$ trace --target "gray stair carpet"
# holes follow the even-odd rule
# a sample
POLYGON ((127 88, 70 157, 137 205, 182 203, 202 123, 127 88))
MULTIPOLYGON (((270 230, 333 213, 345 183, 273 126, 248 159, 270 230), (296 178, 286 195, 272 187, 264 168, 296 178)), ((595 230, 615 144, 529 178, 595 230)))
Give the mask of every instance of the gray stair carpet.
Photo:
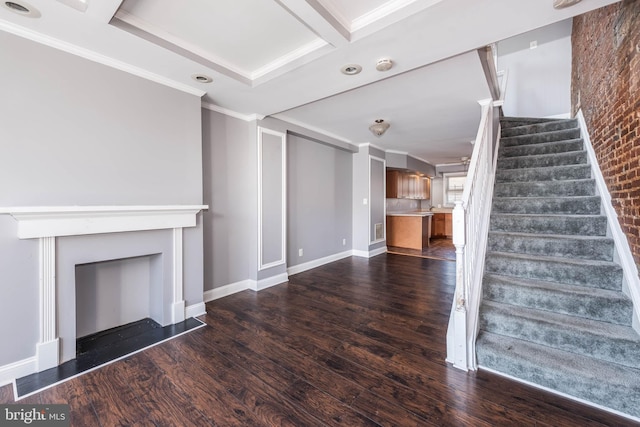
POLYGON ((480 327, 476 348, 479 367, 499 372, 636 417, 640 419, 640 337, 632 327, 633 304, 622 291, 623 272, 615 261, 613 240, 607 237, 607 219, 601 213, 601 200, 597 195, 577 121, 506 117, 501 119, 502 131, 491 214, 483 283, 483 298, 480 309, 480 327))

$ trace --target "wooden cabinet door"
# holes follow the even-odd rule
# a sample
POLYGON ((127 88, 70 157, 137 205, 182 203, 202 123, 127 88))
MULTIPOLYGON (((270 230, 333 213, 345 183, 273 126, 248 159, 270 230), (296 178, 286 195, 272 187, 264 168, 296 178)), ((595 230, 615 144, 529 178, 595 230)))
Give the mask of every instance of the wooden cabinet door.
POLYGON ((422 199, 430 199, 430 185, 431 181, 430 178, 426 177, 421 177, 420 182, 421 180, 422 194, 422 199))
POLYGON ((398 191, 400 187, 400 179, 401 179, 399 171, 390 170, 386 172, 386 198, 399 198, 398 191))
POLYGON ((445 214, 441 213, 435 213, 433 216, 433 220, 432 227, 433 225, 432 234, 435 237, 441 237, 445 236, 445 214))
POLYGON ((444 218, 445 230, 445 234, 448 238, 452 236, 452 214, 446 213, 444 218))

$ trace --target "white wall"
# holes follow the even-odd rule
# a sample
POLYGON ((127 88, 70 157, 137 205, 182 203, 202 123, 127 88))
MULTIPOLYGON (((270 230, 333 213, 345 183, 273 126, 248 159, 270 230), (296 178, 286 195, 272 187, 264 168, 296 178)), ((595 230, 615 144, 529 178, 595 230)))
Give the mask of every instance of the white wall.
MULTIPOLYGON (((0 51, 3 59, 0 70, 0 206, 202 204, 201 119, 199 98, 57 50, 0 31, 0 51)), ((34 356, 38 333, 38 243, 33 240, 16 240, 16 222, 10 217, 0 216, 0 324, 5 325, 0 331, 0 367, 34 356)), ((202 228, 185 229, 185 295, 188 305, 202 301, 202 228)))
POLYGON ((508 70, 508 84, 503 109, 506 116, 533 117, 569 116, 571 107, 570 102, 571 74, 571 36, 572 20, 568 19, 497 43, 498 57, 498 70, 508 70), (530 44, 534 40, 537 44, 537 48, 530 50, 530 44))

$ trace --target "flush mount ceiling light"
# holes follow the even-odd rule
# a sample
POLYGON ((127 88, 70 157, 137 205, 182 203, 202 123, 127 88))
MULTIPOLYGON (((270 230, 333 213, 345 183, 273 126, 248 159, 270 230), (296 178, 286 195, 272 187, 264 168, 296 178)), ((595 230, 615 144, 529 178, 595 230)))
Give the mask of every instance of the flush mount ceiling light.
POLYGON ((582 0, 554 0, 553 5, 554 9, 561 9, 569 7, 574 5, 580 2, 582 0))
POLYGON ((341 72, 346 75, 354 75, 360 73, 362 70, 362 66, 361 66, 357 64, 349 64, 347 65, 346 65, 341 68, 341 72))
POLYGON ((390 124, 386 122, 385 123, 383 119, 377 119, 374 124, 369 127, 369 129, 375 136, 379 137, 383 135, 387 130, 390 126, 390 124))
POLYGON ((210 83, 214 80, 209 76, 204 74, 194 74, 190 77, 196 81, 200 83, 210 83))
POLYGON ((393 62, 392 60, 387 58, 384 58, 377 61, 376 66, 376 70, 383 72, 386 71, 390 70, 393 66, 393 62))
POLYGON ((27 3, 22 1, 3 1, 2 4, 5 8, 17 14, 28 17, 35 18, 39 18, 41 15, 39 11, 35 8, 27 3))

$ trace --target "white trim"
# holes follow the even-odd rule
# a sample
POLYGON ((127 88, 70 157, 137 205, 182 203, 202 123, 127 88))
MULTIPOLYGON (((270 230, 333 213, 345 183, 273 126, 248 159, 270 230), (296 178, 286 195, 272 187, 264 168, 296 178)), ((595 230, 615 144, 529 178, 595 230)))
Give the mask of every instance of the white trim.
POLYGON ((316 38, 316 39, 300 47, 295 49, 276 59, 264 65, 250 73, 250 78, 254 81, 278 70, 324 47, 329 45, 328 42, 320 38, 316 38))
POLYGON ((254 121, 263 120, 266 116, 258 114, 248 114, 250 115, 240 113, 217 105, 203 101, 201 103, 201 107, 227 116, 239 119, 245 121, 249 122, 254 121))
POLYGON ((353 250, 352 253, 353 256, 365 258, 371 258, 382 254, 387 252, 387 248, 388 247, 384 246, 380 248, 379 248, 369 251, 353 250))
POLYGON ((291 267, 287 269, 288 275, 294 275, 333 262, 352 256, 352 251, 351 250, 339 253, 338 253, 321 258, 310 261, 297 265, 291 267))
POLYGON ((382 242, 386 240, 386 203, 383 204, 383 238, 375 240, 371 240, 371 230, 372 221, 371 217, 372 213, 371 209, 372 203, 371 184, 372 160, 378 161, 382 163, 383 178, 383 200, 384 198, 384 190, 386 187, 386 160, 373 155, 369 154, 368 188, 369 192, 368 196, 369 200, 368 207, 368 225, 369 245, 376 244, 382 242))
POLYGON ((185 302, 183 298, 183 228, 173 228, 173 295, 172 312, 172 324, 184 321, 185 319, 185 302))
POLYGON ((279 113, 272 116, 271 117, 281 120, 290 124, 301 127, 305 129, 328 137, 352 145, 354 145, 353 141, 350 140, 336 134, 334 134, 325 130, 291 118, 283 114, 279 113))
POLYGON ((204 292, 204 303, 211 301, 219 299, 246 290, 251 289, 251 280, 247 279, 247 280, 240 281, 212 289, 204 292))
MULTIPOLYGON (((380 6, 353 20, 347 28, 349 28, 351 32, 355 32, 364 28, 408 6, 417 0, 391 0, 384 3, 380 6)), ((441 0, 432 0, 430 5, 437 3, 441 0)))
POLYGON ((82 47, 48 36, 20 26, 15 25, 7 21, 0 20, 0 30, 13 34, 18 36, 71 54, 142 78, 186 93, 200 97, 204 96, 207 92, 201 90, 138 67, 82 47))
POLYGON ((196 214, 209 206, 203 205, 175 205, 171 206, 66 206, 44 207, 14 207, 0 208, 0 214, 8 214, 18 221, 18 238, 22 239, 79 235, 178 228, 196 226, 196 214))
POLYGON ((478 366, 479 369, 511 380, 523 384, 542 390, 549 392, 555 395, 561 396, 566 398, 586 405, 592 407, 638 422, 640 422, 640 418, 603 406, 599 404, 570 395, 544 386, 515 377, 505 373, 501 372, 482 366, 478 366))
POLYGON ((288 273, 283 273, 278 275, 273 276, 263 279, 257 281, 251 280, 249 285, 249 289, 258 292, 267 288, 278 285, 284 283, 288 281, 288 273))
POLYGON ((364 142, 366 143, 362 143, 358 144, 358 147, 361 148, 367 147, 374 148, 378 150, 382 151, 386 153, 386 149, 369 142, 364 142))
POLYGON ((286 137, 285 133, 258 126, 257 130, 258 138, 258 237, 258 271, 264 270, 286 264, 286 234, 287 218, 286 214, 287 208, 287 164, 286 137), (263 226, 263 196, 262 192, 263 152, 263 134, 273 135, 280 138, 281 148, 281 239, 280 243, 281 255, 280 259, 265 264, 263 258, 263 253, 262 249, 263 243, 263 238, 262 234, 263 226))
POLYGON ((36 348, 36 370, 39 372, 58 366, 60 357, 60 342, 59 337, 51 340, 37 343, 36 348))
POLYGON ((0 367, 0 387, 12 383, 15 379, 35 373, 37 364, 36 357, 31 357, 15 362, 0 367))
POLYGON ((571 119, 571 114, 569 113, 561 113, 563 114, 558 114, 554 115, 546 116, 543 118, 550 119, 571 119))
POLYGON ((186 307, 185 310, 185 318, 188 319, 194 317, 194 318, 206 314, 206 307, 204 302, 199 302, 201 303, 194 304, 186 307))
POLYGON ((36 368, 41 371, 57 366, 59 362, 60 350, 59 341, 56 337, 57 326, 56 321, 57 308, 56 303, 56 237, 41 237, 39 241, 39 318, 40 325, 39 340, 36 346, 36 368))
POLYGON ((576 116, 580 128, 581 134, 591 167, 592 175, 595 180, 597 191, 602 200, 602 207, 607 218, 607 222, 614 242, 616 252, 619 258, 619 262, 623 270, 624 277, 629 296, 633 303, 634 309, 634 327, 640 327, 640 280, 638 270, 629 246, 627 238, 621 228, 617 214, 611 202, 611 196, 605 182, 597 160, 595 152, 591 142, 586 123, 582 110, 579 110, 576 116))

